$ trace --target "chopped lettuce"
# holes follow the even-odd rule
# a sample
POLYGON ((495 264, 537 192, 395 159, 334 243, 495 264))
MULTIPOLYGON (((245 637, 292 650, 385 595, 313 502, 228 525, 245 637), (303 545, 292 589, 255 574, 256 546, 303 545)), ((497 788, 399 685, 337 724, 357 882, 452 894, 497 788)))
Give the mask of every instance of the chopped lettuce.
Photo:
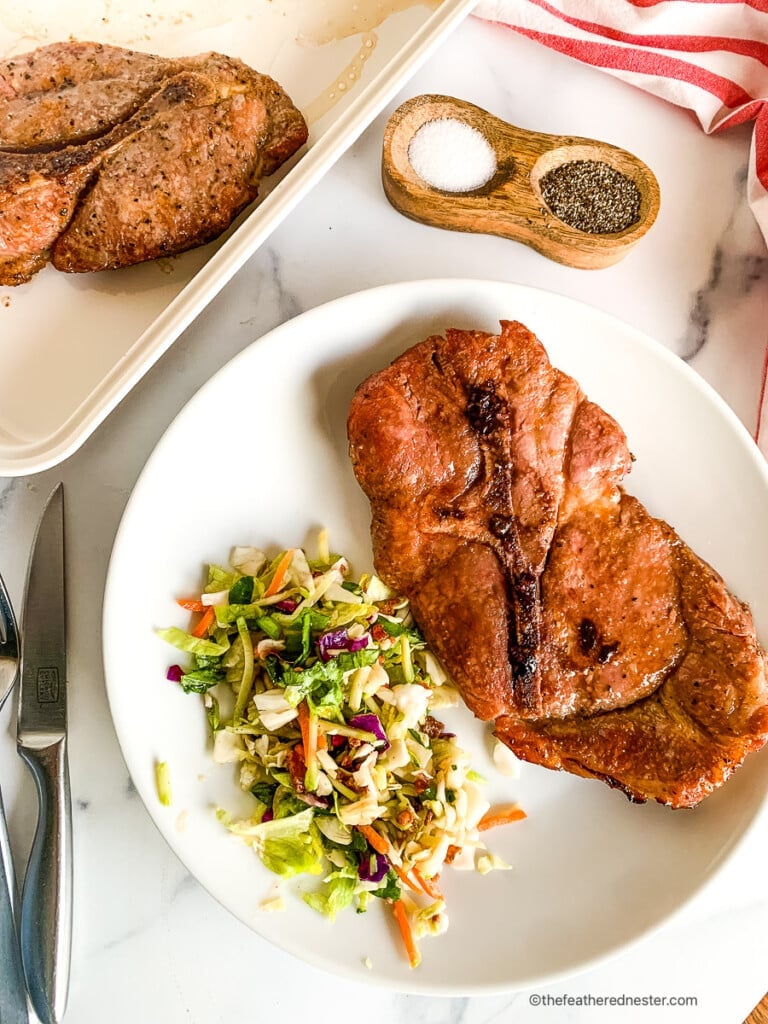
POLYGON ((231 605, 240 605, 250 603, 253 597, 254 589, 254 577, 251 575, 243 575, 236 580, 228 591, 228 603, 231 605))
POLYGON ((191 672, 183 674, 179 682, 184 692, 188 693, 193 692, 200 693, 204 693, 212 687, 216 685, 224 679, 225 673, 219 669, 198 669, 191 672))
POLYGON ((208 577, 205 589, 205 593, 212 593, 224 590, 229 590, 237 578, 237 573, 228 570, 216 565, 211 564, 208 569, 208 577))
POLYGON ((333 921, 337 913, 350 905, 354 899, 358 880, 356 872, 348 867, 344 867, 333 872, 324 879, 322 890, 315 892, 303 894, 303 899, 307 904, 333 921))
POLYGON ((171 627, 157 631, 159 637, 180 650, 193 654, 208 656, 222 655, 228 650, 229 644, 223 644, 204 638, 198 638, 176 627, 171 627))
POLYGON ((230 831, 244 836, 249 840, 265 865, 272 872, 285 878, 301 874, 319 874, 322 870, 323 848, 316 828, 312 822, 314 812, 311 807, 299 813, 252 825, 242 832, 240 823, 231 821, 228 825, 230 831))

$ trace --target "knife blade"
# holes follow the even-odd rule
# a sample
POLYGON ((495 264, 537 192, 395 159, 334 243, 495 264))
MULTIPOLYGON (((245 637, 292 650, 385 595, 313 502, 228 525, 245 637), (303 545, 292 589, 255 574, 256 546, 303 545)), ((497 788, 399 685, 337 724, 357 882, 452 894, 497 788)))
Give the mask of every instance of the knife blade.
POLYGON ((72 923, 72 830, 67 748, 67 688, 63 486, 59 483, 50 496, 38 524, 29 565, 24 605, 17 734, 18 750, 33 774, 39 802, 39 814, 23 886, 20 913, 20 937, 22 961, 30 1000, 42 1024, 58 1024, 64 1014, 68 993, 72 923))

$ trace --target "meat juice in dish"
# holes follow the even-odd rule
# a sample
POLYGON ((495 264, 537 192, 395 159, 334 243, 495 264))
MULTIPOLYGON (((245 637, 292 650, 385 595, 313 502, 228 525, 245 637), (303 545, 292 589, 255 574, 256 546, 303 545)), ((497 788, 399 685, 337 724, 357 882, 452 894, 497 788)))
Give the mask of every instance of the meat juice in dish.
POLYGON ((575 380, 552 366, 540 341, 522 323, 502 322, 500 335, 450 329, 419 344, 358 386, 348 418, 350 453, 356 477, 371 503, 374 562, 381 579, 409 598, 414 617, 472 711, 481 719, 494 721, 496 735, 524 760, 607 782, 638 803, 651 799, 673 807, 692 807, 727 780, 748 754, 762 747, 768 737, 768 689, 765 654, 759 644, 749 609, 731 594, 717 572, 697 556, 667 523, 655 518, 620 486, 633 461, 619 423, 586 397, 575 380))
POLYGON ((240 61, 214 52, 175 60, 90 42, 55 43, 0 62, 0 285, 25 283, 50 260, 59 271, 82 272, 116 268, 184 251, 218 237, 257 195, 259 183, 299 149, 307 139, 306 121, 279 84, 240 61))

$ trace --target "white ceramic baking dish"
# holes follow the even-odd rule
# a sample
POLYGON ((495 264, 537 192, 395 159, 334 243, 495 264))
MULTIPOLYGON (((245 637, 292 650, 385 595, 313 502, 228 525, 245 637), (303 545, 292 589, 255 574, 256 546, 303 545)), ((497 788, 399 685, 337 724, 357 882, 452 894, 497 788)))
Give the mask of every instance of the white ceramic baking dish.
POLYGON ((474 5, 475 0, 230 0, 225 5, 209 0, 91 0, 61 6, 42 0, 0 1, 0 54, 5 57, 65 38, 92 39, 170 56, 216 50, 242 59, 280 81, 311 124, 308 147, 262 187, 261 199, 220 241, 176 258, 98 274, 66 275, 47 267, 23 287, 0 289, 0 476, 20 476, 39 472, 69 457, 138 381, 365 128, 432 51, 474 5))

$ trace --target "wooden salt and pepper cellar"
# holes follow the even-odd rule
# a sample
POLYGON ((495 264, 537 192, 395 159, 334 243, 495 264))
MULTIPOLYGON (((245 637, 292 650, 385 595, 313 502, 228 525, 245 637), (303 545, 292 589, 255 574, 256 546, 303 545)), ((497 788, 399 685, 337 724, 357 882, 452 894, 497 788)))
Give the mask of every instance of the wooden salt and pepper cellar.
POLYGON ((409 99, 394 112, 384 131, 382 175, 384 191, 393 206, 408 217, 431 226, 461 231, 494 234, 527 244, 551 259, 577 268, 594 269, 608 266, 621 260, 649 229, 658 215, 660 196, 658 182, 648 167, 633 154, 604 142, 585 138, 544 134, 518 128, 468 102, 446 96, 424 95, 409 99), (602 162, 633 181, 640 194, 639 219, 622 231, 610 234, 591 233, 573 228, 552 213, 542 195, 540 181, 549 171, 576 161, 602 162), (409 146, 416 132, 426 123, 451 118, 479 131, 496 154, 496 171, 487 183, 469 192, 445 192, 419 177, 409 159, 409 146))

